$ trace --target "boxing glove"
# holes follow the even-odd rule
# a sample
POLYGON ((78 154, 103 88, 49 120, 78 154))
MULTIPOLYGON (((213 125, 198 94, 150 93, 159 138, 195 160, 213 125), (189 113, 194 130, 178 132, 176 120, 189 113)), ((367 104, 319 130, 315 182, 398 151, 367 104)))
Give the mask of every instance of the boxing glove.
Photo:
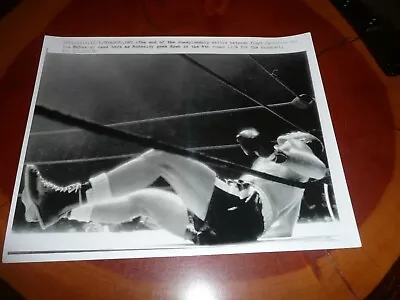
POLYGON ((237 134, 236 139, 245 154, 249 156, 260 156, 262 147, 260 139, 260 135, 258 131, 257 130, 253 128, 248 128, 250 129, 245 129, 241 131, 237 134))

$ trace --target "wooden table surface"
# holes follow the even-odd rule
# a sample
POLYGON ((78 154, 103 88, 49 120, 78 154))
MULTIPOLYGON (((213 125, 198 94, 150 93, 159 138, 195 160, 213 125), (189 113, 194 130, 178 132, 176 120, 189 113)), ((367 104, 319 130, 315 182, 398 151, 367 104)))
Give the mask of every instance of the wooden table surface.
POLYGON ((0 21, 0 167, 0 237, 4 239, 13 186, 43 35, 84 36, 202 35, 233 36, 271 36, 288 35, 311 31, 313 36, 339 146, 363 244, 361 249, 178 258, 168 258, 59 263, 0 264, 0 277, 27 299, 153 299, 294 299, 361 299, 368 295, 382 279, 399 256, 400 244, 398 237, 400 226, 399 184, 400 168, 400 78, 385 77, 354 32, 326 0, 236 1, 230 0, 157 1, 74 1, 26 0, 0 21))

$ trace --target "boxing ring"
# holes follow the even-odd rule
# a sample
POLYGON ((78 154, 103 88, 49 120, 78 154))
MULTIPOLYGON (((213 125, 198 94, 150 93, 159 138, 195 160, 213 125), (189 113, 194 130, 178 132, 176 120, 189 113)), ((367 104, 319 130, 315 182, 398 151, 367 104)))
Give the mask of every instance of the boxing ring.
MULTIPOLYGON (((133 99, 131 104, 139 106, 132 121, 129 111, 122 120, 105 120, 97 116, 103 114, 100 108, 94 106, 94 113, 86 114, 82 111, 66 110, 59 100, 60 107, 45 102, 53 103, 51 99, 46 101, 46 91, 39 95, 25 163, 37 165, 45 175, 48 174, 58 182, 65 183, 72 178, 84 179, 97 172, 104 171, 136 156, 147 147, 154 148, 181 155, 189 156, 210 164, 217 169, 218 173, 228 177, 237 177, 240 172, 246 172, 266 179, 300 187, 307 186, 301 184, 249 169, 251 162, 243 153, 234 138, 239 128, 256 127, 261 131, 269 132, 272 139, 282 133, 297 130, 309 132, 322 139, 314 100, 311 82, 290 83, 302 92, 296 93, 278 74, 283 70, 283 78, 288 67, 282 66, 283 60, 277 55, 269 67, 268 56, 240 55, 239 74, 248 71, 256 80, 241 82, 241 76, 232 76, 233 72, 224 74, 222 67, 215 63, 217 59, 228 60, 228 58, 203 55, 176 55, 168 62, 183 65, 183 69, 191 69, 184 74, 194 73, 197 80, 193 80, 190 87, 184 86, 188 91, 189 103, 196 103, 184 111, 163 109, 152 110, 133 99), (193 94, 203 88, 208 89, 209 94, 214 93, 219 99, 218 105, 210 105, 210 100, 206 101, 193 100, 193 94), (300 113, 303 116, 294 122, 288 119, 300 113), (220 133, 210 136, 206 134, 211 128, 220 133), (141 116, 140 110, 146 111, 145 117, 141 116), (66 173, 71 174, 71 178, 64 178, 66 173), (276 98, 270 101, 272 92, 276 98), (223 101, 227 99, 234 99, 234 101, 223 101), (109 150, 105 145, 112 145, 109 150), (100 148, 102 153, 95 153, 100 148), (50 107, 57 107, 56 111, 50 107)), ((308 232, 324 226, 328 232, 334 232, 337 215, 333 194, 329 188, 330 181, 325 179, 318 203, 308 204, 306 198, 302 206, 302 211, 324 210, 321 218, 327 222, 313 223, 300 223, 296 226, 293 238, 303 238, 308 232)), ((155 239, 176 244, 182 243, 181 239, 170 236, 162 230, 143 230, 155 239)), ((294 61, 303 66, 303 72, 307 73, 307 57, 294 53, 294 61)), ((142 234, 139 227, 131 235, 142 234)), ((17 228, 23 232, 23 226, 17 222, 17 228)), ((158 88, 167 89, 168 85, 159 85, 158 88)), ((107 231, 107 226, 103 226, 99 231, 107 231)), ((43 73, 46 77, 46 63, 43 73)), ((88 74, 79 74, 87 78, 88 74)), ((169 91, 169 96, 176 93, 169 91)), ((165 99, 165 95, 161 95, 161 99, 165 99)), ((141 223, 139 218, 135 224, 141 223)))

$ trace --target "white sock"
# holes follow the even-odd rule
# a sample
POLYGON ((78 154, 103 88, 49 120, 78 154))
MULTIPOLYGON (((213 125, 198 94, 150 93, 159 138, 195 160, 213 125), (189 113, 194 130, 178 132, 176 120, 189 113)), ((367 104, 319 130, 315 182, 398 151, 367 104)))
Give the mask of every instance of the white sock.
POLYGON ((72 220, 76 220, 82 222, 90 222, 91 220, 91 218, 93 207, 92 205, 85 205, 78 207, 79 208, 72 209, 68 217, 68 219, 72 220))
POLYGON ((91 178, 90 177, 89 181, 92 187, 92 188, 87 190, 86 193, 87 203, 92 204, 97 203, 109 200, 112 198, 111 190, 109 182, 106 174, 104 173, 103 173, 99 175, 91 178))

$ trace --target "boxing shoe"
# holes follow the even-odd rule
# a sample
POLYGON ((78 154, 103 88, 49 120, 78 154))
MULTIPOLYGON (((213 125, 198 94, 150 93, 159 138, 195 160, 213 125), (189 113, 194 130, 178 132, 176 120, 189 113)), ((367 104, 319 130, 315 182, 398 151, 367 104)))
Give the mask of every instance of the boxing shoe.
POLYGON ((22 195, 22 200, 25 205, 26 211, 25 217, 28 216, 27 221, 38 221, 43 230, 55 223, 72 209, 78 206, 86 199, 82 197, 81 183, 74 183, 67 186, 60 186, 43 178, 36 166, 28 165, 25 170, 24 177, 25 182, 24 191, 22 195))
POLYGON ((24 214, 26 222, 39 222, 36 209, 32 202, 28 196, 26 190, 24 189, 21 196, 22 203, 24 204, 25 210, 25 214, 24 214))

